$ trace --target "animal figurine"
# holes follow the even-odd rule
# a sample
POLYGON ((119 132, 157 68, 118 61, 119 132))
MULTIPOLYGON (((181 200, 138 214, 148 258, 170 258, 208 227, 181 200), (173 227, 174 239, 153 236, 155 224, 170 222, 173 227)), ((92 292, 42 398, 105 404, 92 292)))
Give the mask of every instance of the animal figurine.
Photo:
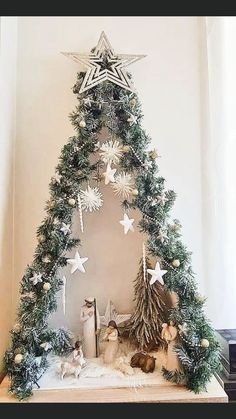
POLYGON ((85 358, 84 360, 83 353, 81 344, 78 340, 75 344, 75 347, 73 351, 72 358, 73 359, 62 361, 60 370, 61 375, 61 379, 63 379, 65 375, 74 375, 77 379, 81 371, 82 367, 85 363, 85 358))
POLYGON ((146 352, 142 351, 140 352, 138 352, 132 356, 130 363, 130 364, 132 368, 137 367, 141 368, 142 371, 146 373, 153 372, 155 368, 155 362, 156 358, 147 354, 146 352))

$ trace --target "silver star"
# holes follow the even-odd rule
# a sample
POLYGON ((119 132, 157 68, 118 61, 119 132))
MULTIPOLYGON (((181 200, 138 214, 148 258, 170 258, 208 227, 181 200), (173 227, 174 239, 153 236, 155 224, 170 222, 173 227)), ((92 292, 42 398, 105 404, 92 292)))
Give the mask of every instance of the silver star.
POLYGON ((30 281, 34 284, 32 285, 36 285, 38 283, 42 282, 42 274, 38 273, 40 274, 34 273, 32 277, 31 276, 30 281))
POLYGON ((50 343, 46 342, 45 342, 41 344, 40 343, 40 347, 42 347, 45 351, 49 351, 47 350, 51 349, 51 347, 52 347, 50 343))
POLYGON ((159 195, 161 196, 157 196, 157 202, 158 204, 161 203, 159 204, 164 205, 167 200, 168 202, 168 199, 164 196, 166 195, 159 195))
POLYGON ((179 331, 180 334, 184 334, 185 335, 187 333, 188 329, 187 323, 183 323, 183 325, 178 325, 179 331))
POLYGON ((136 116, 132 114, 130 114, 129 119, 128 117, 127 121, 130 125, 131 127, 133 124, 137 124, 137 116, 136 116))
POLYGON ((85 269, 84 269, 83 265, 88 259, 88 257, 82 258, 80 256, 78 251, 77 250, 73 259, 67 259, 67 262, 72 265, 71 272, 72 273, 73 273, 77 270, 79 270, 81 272, 85 273, 85 269))
POLYGON ((130 91, 133 91, 133 86, 131 81, 126 72, 125 67, 126 67, 146 56, 143 55, 131 55, 125 54, 121 55, 115 54, 104 32, 102 32, 97 45, 94 51, 88 55, 74 52, 69 53, 63 52, 61 53, 73 60, 86 66, 88 69, 83 80, 79 93, 84 92, 107 80, 117 85, 130 91))
POLYGON ((87 97, 83 99, 83 102, 86 106, 91 107, 91 105, 92 101, 91 101, 90 97, 87 97))
POLYGON ((70 233, 71 233, 70 226, 70 224, 65 224, 63 221, 62 226, 60 230, 61 231, 65 234, 63 235, 66 235, 70 233))
POLYGON ((114 320, 116 323, 118 325, 125 322, 130 319, 131 315, 132 314, 118 314, 113 302, 110 300, 108 300, 107 306, 105 312, 106 313, 102 316, 100 316, 100 321, 101 325, 108 326, 109 321, 114 320))
POLYGON ((105 178, 105 185, 109 184, 111 182, 115 182, 115 180, 114 176, 117 169, 112 169, 110 165, 111 164, 107 164, 106 172, 103 173, 103 174, 105 178))
POLYGON ((124 234, 127 234, 129 230, 132 231, 134 231, 134 229, 133 225, 134 219, 129 219, 128 215, 125 213, 124 215, 124 219, 119 221, 120 224, 123 225, 124 229, 124 234))
POLYGON ((167 272, 167 270, 162 270, 161 271, 159 262, 157 262, 154 270, 152 269, 147 269, 147 271, 152 277, 150 281, 150 285, 151 285, 157 281, 159 281, 163 286, 164 282, 162 276, 166 274, 167 272))
POLYGON ((165 240, 168 240, 168 236, 160 229, 159 231, 159 235, 157 236, 157 240, 158 239, 162 242, 160 243, 164 243, 165 240))
POLYGON ((62 176, 60 174, 56 173, 53 178, 54 183, 56 183, 60 184, 61 178, 62 176))

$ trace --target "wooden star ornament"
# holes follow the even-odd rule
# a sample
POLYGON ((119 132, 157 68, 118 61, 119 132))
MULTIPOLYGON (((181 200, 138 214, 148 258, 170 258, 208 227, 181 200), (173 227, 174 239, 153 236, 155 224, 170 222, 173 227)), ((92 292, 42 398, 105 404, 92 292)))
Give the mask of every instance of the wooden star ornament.
POLYGON ((104 32, 102 32, 99 39, 98 43, 93 52, 89 54, 82 54, 75 52, 62 52, 62 54, 78 63, 82 64, 87 67, 87 71, 83 80, 79 93, 82 93, 107 80, 117 85, 130 91, 134 91, 132 83, 125 69, 129 65, 145 57, 144 55, 116 54, 113 49, 107 37, 104 32))

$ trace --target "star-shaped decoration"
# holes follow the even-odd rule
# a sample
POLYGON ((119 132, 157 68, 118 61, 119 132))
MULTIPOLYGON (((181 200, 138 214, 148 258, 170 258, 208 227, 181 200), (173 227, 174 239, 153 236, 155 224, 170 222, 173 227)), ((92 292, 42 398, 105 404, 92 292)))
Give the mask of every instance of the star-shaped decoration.
POLYGON ((36 285, 38 283, 42 282, 42 274, 34 273, 32 277, 31 276, 30 281, 34 284, 32 285, 36 285))
POLYGON ((162 270, 161 271, 159 262, 156 262, 156 265, 154 270, 152 269, 147 269, 147 272, 152 276, 150 281, 150 285, 154 284, 157 280, 158 281, 163 285, 164 285, 164 282, 162 276, 166 274, 167 272, 167 270, 162 270))
POLYGON ((129 124, 131 126, 135 124, 137 124, 137 116, 134 115, 130 113, 128 118, 127 121, 129 124))
POLYGON ((104 32, 102 32, 97 45, 94 50, 94 51, 87 55, 74 52, 69 53, 63 52, 62 53, 76 62, 84 65, 87 67, 87 71, 83 80, 79 93, 82 93, 107 80, 117 85, 130 91, 133 91, 133 86, 131 81, 127 74, 125 68, 131 64, 146 56, 142 55, 131 55, 127 54, 119 55, 115 53, 107 37, 104 32))
POLYGON ((56 183, 60 184, 60 183, 62 176, 60 174, 56 173, 53 178, 53 182, 56 183))
POLYGON ((41 347, 46 351, 47 351, 52 348, 51 344, 47 342, 43 342, 45 343, 40 344, 40 348, 41 347))
POLYGON ((122 221, 121 219, 119 222, 122 226, 123 224, 124 230, 124 234, 127 234, 129 230, 132 231, 134 231, 134 229, 133 225, 134 219, 130 219, 126 213, 124 213, 124 217, 122 221))
POLYGON ((83 265, 88 259, 88 257, 82 258, 80 256, 78 251, 76 251, 74 258, 70 259, 67 259, 67 262, 72 265, 71 272, 72 273, 73 273, 77 270, 78 270, 83 273, 85 273, 85 270, 83 265))
POLYGON ((129 320, 131 316, 131 314, 118 314, 113 302, 110 300, 108 300, 107 306, 105 312, 106 313, 102 316, 100 316, 100 321, 101 325, 108 326, 109 321, 113 320, 115 321, 117 325, 121 324, 129 320))
POLYGON ((168 237, 165 233, 165 232, 160 229, 159 232, 159 236, 158 234, 157 239, 161 241, 161 243, 164 243, 165 240, 168 240, 168 237))
POLYGON ((60 228, 60 232, 61 230, 64 234, 65 235, 69 234, 70 232, 71 234, 70 225, 71 224, 65 224, 63 221, 62 223, 62 227, 60 228))
POLYGON ((143 162, 143 166, 145 170, 150 170, 148 169, 152 168, 152 161, 148 161, 144 163, 143 162))
POLYGON ((112 169, 110 165, 111 164, 107 164, 106 172, 103 173, 103 175, 105 179, 105 185, 109 184, 111 182, 115 182, 115 180, 114 176, 116 172, 117 169, 112 169))
POLYGON ((92 101, 90 97, 87 97, 83 99, 83 102, 85 106, 91 107, 92 101))
POLYGON ((159 204, 164 205, 167 200, 168 202, 168 200, 164 194, 162 195, 157 196, 157 202, 158 204, 161 203, 159 204))
POLYGON ((187 323, 183 323, 182 325, 178 325, 179 331, 180 334, 184 334, 185 335, 187 333, 188 329, 187 323))

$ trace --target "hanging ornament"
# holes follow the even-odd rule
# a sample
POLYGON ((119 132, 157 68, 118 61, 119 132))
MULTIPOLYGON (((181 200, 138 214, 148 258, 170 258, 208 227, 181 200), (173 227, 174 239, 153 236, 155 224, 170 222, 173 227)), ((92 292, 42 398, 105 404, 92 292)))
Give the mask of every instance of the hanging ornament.
POLYGON ((38 239, 39 243, 41 243, 45 242, 46 238, 44 235, 40 235, 39 237, 38 235, 38 239))
POLYGON ((15 355, 14 360, 15 364, 20 364, 21 363, 23 359, 23 355, 19 353, 20 354, 15 355))
POLYGON ((69 205, 73 207, 74 205, 75 207, 76 202, 77 201, 73 198, 69 198, 68 203, 69 205))
POLYGON ((40 348, 41 346, 46 352, 53 347, 52 346, 49 342, 44 342, 40 344, 40 348))
POLYGON ((84 232, 83 220, 82 207, 80 195, 80 192, 78 195, 78 205, 79 213, 80 225, 82 233, 84 232))
POLYGON ((13 330, 15 333, 19 333, 21 330, 21 325, 18 323, 17 323, 13 326, 13 330))
POLYGON ((131 126, 135 124, 137 124, 137 116, 134 115, 130 113, 129 115, 130 115, 127 120, 127 121, 129 124, 131 126))
POLYGON ((106 142, 100 147, 100 152, 101 160, 105 163, 113 164, 117 164, 118 163, 120 158, 122 155, 122 148, 120 145, 119 141, 115 140, 115 141, 110 140, 106 142))
POLYGON ((58 183, 59 185, 62 177, 60 174, 56 173, 52 179, 53 181, 53 183, 58 183))
POLYGON ((122 148, 123 153, 126 153, 130 152, 131 149, 129 145, 124 145, 122 148))
POLYGON ((92 101, 90 97, 87 97, 83 99, 83 102, 85 106, 90 107, 91 107, 92 101))
POLYGON ((203 338, 200 343, 200 346, 204 348, 208 348, 210 344, 208 340, 204 338, 203 338))
POLYGON ((64 235, 70 234, 71 232, 70 228, 70 224, 65 224, 63 221, 62 223, 62 228, 61 226, 60 231, 62 231, 64 235))
POLYGON ((62 299, 63 313, 65 317, 66 311, 66 283, 67 281, 65 276, 63 276, 62 281, 63 281, 62 292, 62 299))
POLYGON ((142 246, 143 260, 143 273, 144 281, 146 284, 146 250, 144 241, 142 246))
POLYGON ((137 189, 133 189, 131 192, 132 196, 136 197, 137 195, 138 197, 139 193, 137 189))
POLYGON ((98 210, 102 205, 103 204, 102 195, 97 187, 92 188, 88 185, 87 190, 83 191, 83 190, 80 191, 81 205, 82 210, 89 211, 91 212, 95 210, 98 210))
POLYGON ((46 292, 50 290, 51 286, 52 285, 48 282, 45 282, 43 285, 44 292, 45 290, 46 292))
POLYGON ((178 268, 180 265, 180 261, 178 259, 174 259, 171 263, 174 268, 178 268))
POLYGON ((83 120, 82 119, 79 123, 79 125, 81 128, 85 128, 86 126, 86 122, 83 120))
POLYGON ((154 149, 150 151, 149 154, 150 158, 153 160, 158 159, 156 158, 160 157, 156 149, 154 149))
POLYGON ((83 273, 85 273, 85 269, 84 269, 83 265, 88 259, 88 257, 82 258, 80 256, 78 251, 76 251, 74 258, 70 259, 67 259, 67 263, 72 264, 71 273, 73 273, 77 270, 78 270, 83 273))
POLYGON ((116 169, 112 169, 109 163, 107 165, 106 172, 103 173, 103 175, 105 179, 105 185, 109 184, 111 182, 115 182, 115 180, 114 176, 116 172, 116 169))
POLYGON ((157 196, 156 200, 157 198, 157 203, 163 205, 165 205, 165 202, 169 200, 165 197, 165 194, 157 196))
POLYGON ((42 282, 42 274, 38 273, 34 273, 32 277, 29 279, 33 284, 34 285, 38 284, 38 283, 42 282))
POLYGON ((42 258, 42 262, 45 263, 51 263, 51 259, 50 255, 46 255, 42 258))
POLYGON ((152 269, 147 269, 147 271, 151 276, 150 285, 154 284, 157 280, 158 281, 163 285, 164 285, 164 282, 162 277, 167 273, 167 270, 162 270, 161 271, 159 262, 156 262, 156 265, 154 270, 152 269))
POLYGON ((120 196, 118 197, 128 198, 128 196, 132 193, 133 181, 132 177, 130 174, 123 172, 121 173, 115 177, 115 181, 112 186, 116 195, 120 196))
POLYGON ((129 230, 133 232, 134 230, 133 224, 134 220, 135 219, 129 219, 128 215, 125 213, 124 212, 124 216, 123 220, 119 221, 120 224, 123 225, 124 229, 124 234, 127 234, 129 230))
POLYGON ((160 240, 162 244, 163 244, 165 240, 168 240, 168 237, 165 233, 165 232, 160 229, 159 231, 159 235, 157 237, 158 240, 160 240))
POLYGON ((180 335, 186 335, 186 334, 188 330, 188 328, 187 323, 183 323, 182 325, 178 325, 180 335))

